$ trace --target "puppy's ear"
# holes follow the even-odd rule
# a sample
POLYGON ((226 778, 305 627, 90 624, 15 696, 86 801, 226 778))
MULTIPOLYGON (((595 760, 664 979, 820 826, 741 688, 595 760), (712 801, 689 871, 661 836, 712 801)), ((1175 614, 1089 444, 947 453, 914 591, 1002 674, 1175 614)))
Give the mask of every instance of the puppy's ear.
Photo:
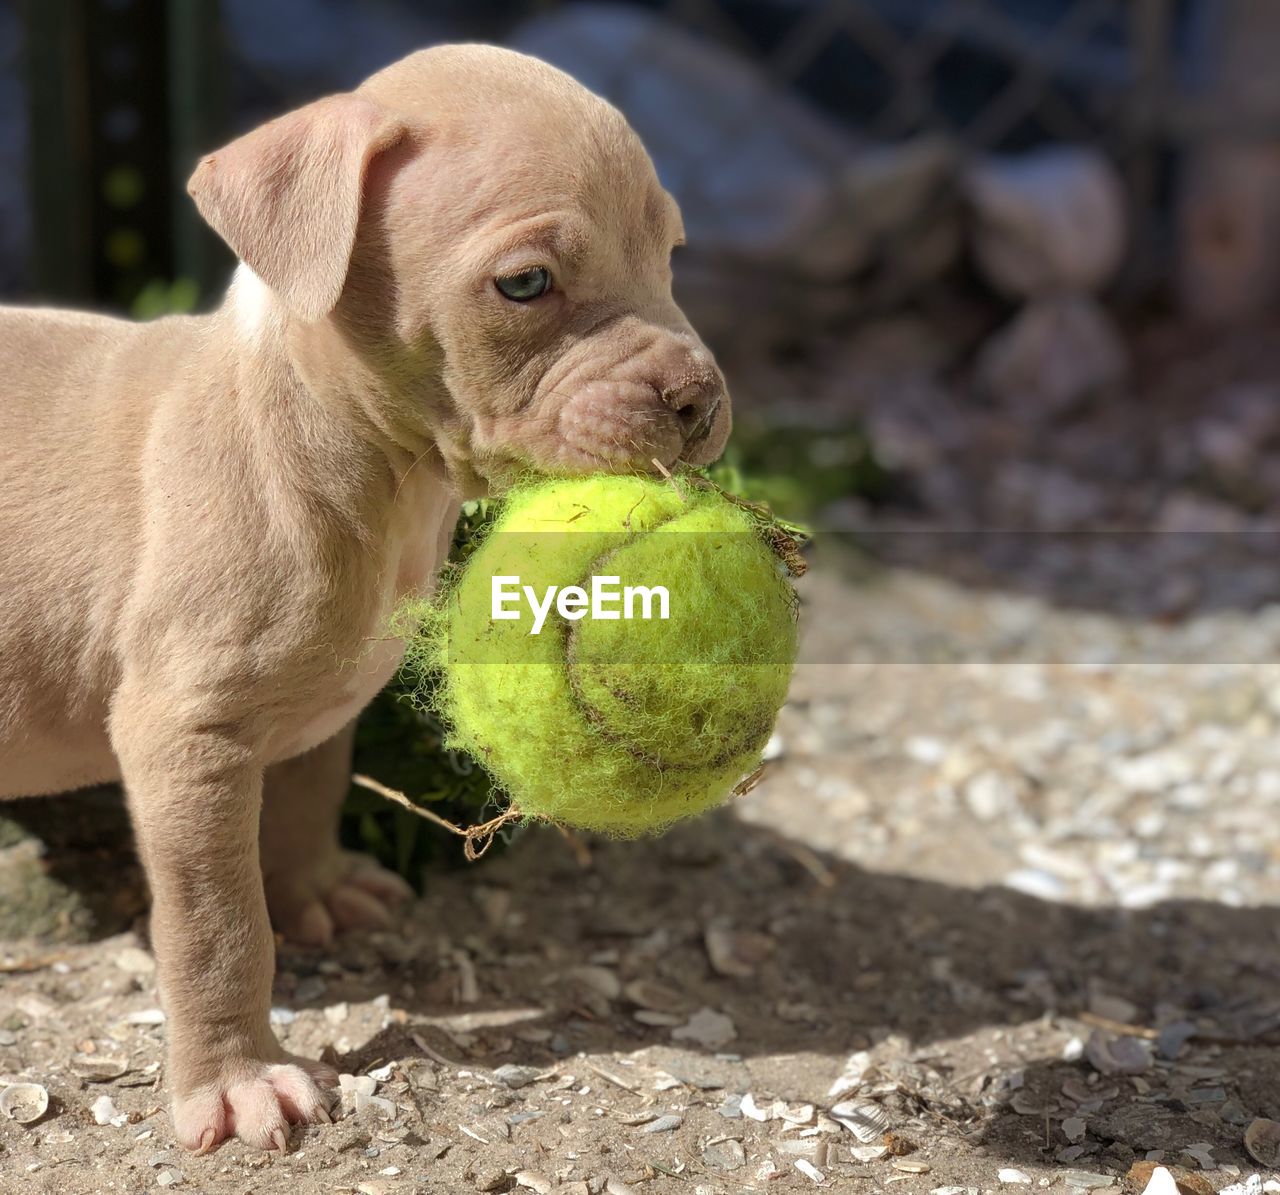
POLYGON ((256 272, 295 316, 310 323, 329 313, 337 303, 346 279, 360 217, 367 167, 375 155, 393 145, 407 132, 404 125, 381 107, 354 93, 324 98, 261 126, 201 160, 187 186, 202 216, 244 262, 256 272))

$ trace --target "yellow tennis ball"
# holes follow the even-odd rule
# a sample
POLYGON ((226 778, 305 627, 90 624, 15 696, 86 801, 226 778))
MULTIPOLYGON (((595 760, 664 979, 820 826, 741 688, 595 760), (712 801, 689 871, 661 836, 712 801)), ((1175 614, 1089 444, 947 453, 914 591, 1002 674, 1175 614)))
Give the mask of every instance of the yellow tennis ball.
POLYGON ((732 500, 698 476, 668 480, 604 476, 546 481, 518 488, 504 499, 497 520, 460 572, 447 580, 410 654, 431 678, 422 691, 449 731, 446 743, 481 762, 524 816, 624 836, 655 832, 720 803, 756 769, 787 691, 796 652, 796 596, 772 540, 788 545, 759 511, 732 500))

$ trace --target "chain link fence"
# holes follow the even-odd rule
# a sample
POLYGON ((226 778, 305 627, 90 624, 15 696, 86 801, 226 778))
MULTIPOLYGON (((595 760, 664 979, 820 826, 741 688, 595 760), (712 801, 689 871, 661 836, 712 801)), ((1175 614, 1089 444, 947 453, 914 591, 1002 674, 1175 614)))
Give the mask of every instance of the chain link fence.
POLYGON ((413 47, 445 40, 495 40, 542 51, 617 100, 655 147, 664 178, 684 204, 706 209, 704 222, 713 234, 743 212, 760 214, 789 186, 811 205, 825 171, 829 210, 794 218, 783 254, 741 239, 708 252, 732 291, 762 262, 779 278, 780 310, 860 312, 899 304, 939 274, 920 244, 933 239, 933 258, 955 256, 957 232, 937 229, 957 217, 957 169, 976 156, 1060 144, 1097 147, 1120 171, 1130 215, 1126 278, 1136 290, 1168 279, 1177 162, 1185 152, 1222 139, 1266 144, 1280 126, 1280 86, 1270 84, 1272 51, 1280 41, 1280 16, 1246 0, 790 0, 668 0, 579 6, 558 1, 284 0, 267 5, 250 0, 69 0, 59 5, 0 0, 1 161, 26 161, 36 192, 23 202, 21 171, 8 171, 0 199, 9 234, 0 238, 0 286, 127 306, 152 273, 194 274, 204 291, 214 287, 227 266, 195 232, 179 184, 194 155, 219 139, 327 91, 344 88, 413 47), (146 246, 145 263, 119 285, 109 260, 91 276, 66 268, 69 246, 130 244, 111 223, 125 218, 67 203, 68 180, 98 196, 132 128, 167 138, 168 176, 145 179, 134 202, 163 187, 178 206, 162 252, 146 246), (927 144, 935 156, 907 162, 907 191, 882 184, 890 159, 869 149, 927 144), (164 131, 118 119, 120 103, 168 105, 164 131), (168 80, 166 95, 128 96, 129 72, 168 80), (25 224, 35 225, 37 253, 21 270, 25 224), (918 206, 911 219, 880 218, 904 198, 918 206), (862 179, 841 191, 837 182, 861 161, 862 179), (827 261, 828 269, 789 268, 806 257, 827 261), (854 252, 846 243, 858 237, 876 242, 872 251, 854 252), (662 107, 664 92, 700 107, 662 107), (696 86, 699 69, 725 87, 696 86), (26 88, 19 87, 24 34, 26 88))

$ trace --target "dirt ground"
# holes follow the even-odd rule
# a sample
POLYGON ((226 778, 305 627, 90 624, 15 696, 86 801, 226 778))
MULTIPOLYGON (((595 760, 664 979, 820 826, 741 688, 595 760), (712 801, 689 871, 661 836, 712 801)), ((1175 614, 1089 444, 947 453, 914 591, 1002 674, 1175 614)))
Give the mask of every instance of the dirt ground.
POLYGON ((571 844, 551 830, 532 831, 491 862, 440 874, 397 932, 345 939, 331 954, 281 949, 273 1018, 288 1050, 331 1055, 348 1075, 347 1115, 332 1126, 296 1132, 286 1157, 248 1151, 233 1141, 205 1158, 174 1149, 165 1105, 161 1021, 145 939, 144 896, 109 795, 44 802, 40 837, 11 834, 0 856, 0 1080, 47 1087, 49 1111, 29 1127, 0 1117, 0 1192, 136 1192, 167 1186, 218 1193, 550 1191, 699 1195, 755 1191, 984 1192, 1027 1185, 1077 1191, 1121 1187, 1135 1162, 1151 1158, 1186 1169, 1187 1193, 1273 1176, 1245 1153, 1243 1133, 1256 1118, 1280 1118, 1280 891, 1280 665, 1280 618, 1212 614, 1167 627, 1060 609, 1038 598, 964 588, 919 571, 865 568, 843 553, 820 562, 805 584, 806 647, 765 782, 734 807, 651 842, 571 844))

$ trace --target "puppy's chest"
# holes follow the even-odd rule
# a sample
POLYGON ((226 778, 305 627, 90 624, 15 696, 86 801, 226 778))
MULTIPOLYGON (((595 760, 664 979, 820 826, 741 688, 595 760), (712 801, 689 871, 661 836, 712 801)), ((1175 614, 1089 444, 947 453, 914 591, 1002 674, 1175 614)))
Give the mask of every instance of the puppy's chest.
POLYGON ((405 641, 391 634, 392 616, 405 599, 428 596, 437 574, 446 557, 458 506, 436 482, 424 476, 421 480, 405 479, 389 522, 376 589, 377 597, 364 617, 364 632, 354 650, 339 667, 333 687, 303 719, 303 724, 284 737, 275 758, 288 758, 325 741, 349 722, 393 677, 404 655, 405 641))

